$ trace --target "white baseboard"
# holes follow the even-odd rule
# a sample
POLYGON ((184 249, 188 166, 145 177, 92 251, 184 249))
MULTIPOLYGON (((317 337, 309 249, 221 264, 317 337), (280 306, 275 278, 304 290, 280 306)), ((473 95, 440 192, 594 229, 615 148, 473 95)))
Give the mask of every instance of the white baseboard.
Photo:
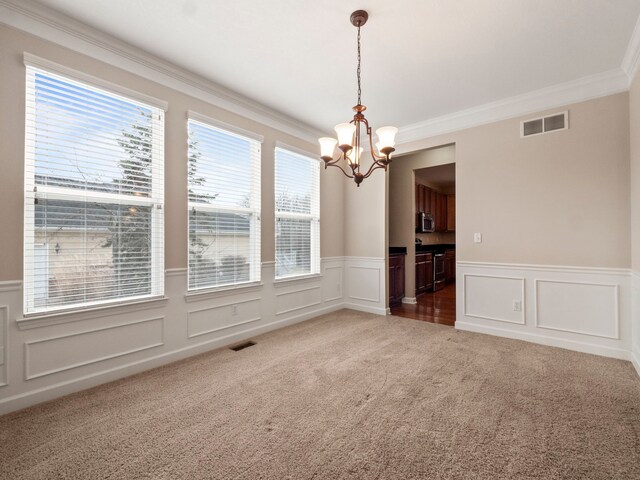
POLYGON ((264 333, 308 320, 308 319, 342 309, 343 305, 332 305, 281 320, 277 320, 261 326, 246 329, 240 332, 185 347, 141 360, 73 379, 69 381, 54 384, 38 389, 29 391, 0 400, 0 415, 20 409, 99 385, 132 375, 209 351, 221 348, 264 333))
POLYGON ((526 332, 516 332, 512 330, 474 324, 456 320, 455 329, 519 340, 581 352, 625 360, 631 360, 631 353, 627 350, 599 345, 556 338, 539 334, 535 334, 526 332))
POLYGON ((415 297, 403 297, 402 299, 402 303, 405 304, 417 304, 417 298, 415 297))
POLYGON ((638 375, 639 377, 640 375, 640 351, 636 349, 634 349, 631 353, 631 361, 638 375))
POLYGON ((367 306, 368 305, 363 305, 352 303, 345 303, 341 306, 346 309, 350 309, 363 312, 370 313, 378 315, 387 316, 387 308, 367 306))

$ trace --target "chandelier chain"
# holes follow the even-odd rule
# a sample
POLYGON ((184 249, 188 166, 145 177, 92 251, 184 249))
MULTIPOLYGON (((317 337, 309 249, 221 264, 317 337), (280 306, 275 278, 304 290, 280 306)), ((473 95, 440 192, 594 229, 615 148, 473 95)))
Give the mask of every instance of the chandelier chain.
POLYGON ((358 94, 358 99, 357 104, 361 106, 361 52, 360 29, 360 25, 357 28, 357 72, 358 94))

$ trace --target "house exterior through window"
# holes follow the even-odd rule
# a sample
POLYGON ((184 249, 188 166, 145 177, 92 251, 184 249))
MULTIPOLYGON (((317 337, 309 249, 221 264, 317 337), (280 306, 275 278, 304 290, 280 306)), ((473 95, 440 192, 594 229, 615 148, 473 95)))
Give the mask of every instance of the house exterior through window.
POLYGON ((164 160, 163 155, 164 109, 78 80, 27 64, 26 93, 24 264, 24 313, 29 314, 162 295, 164 290, 163 221, 164 160))
POLYGON ((279 279, 303 275, 318 274, 320 270, 320 202, 319 183, 320 165, 318 160, 283 147, 277 147, 275 151, 275 206, 276 278, 279 279))

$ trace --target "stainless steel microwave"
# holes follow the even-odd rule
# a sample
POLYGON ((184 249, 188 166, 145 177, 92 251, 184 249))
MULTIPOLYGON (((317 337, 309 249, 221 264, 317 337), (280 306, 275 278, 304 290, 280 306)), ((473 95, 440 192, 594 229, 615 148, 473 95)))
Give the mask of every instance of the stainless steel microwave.
POLYGON ((435 231, 435 223, 433 218, 430 213, 422 212, 417 212, 417 232, 422 233, 431 233, 435 231))

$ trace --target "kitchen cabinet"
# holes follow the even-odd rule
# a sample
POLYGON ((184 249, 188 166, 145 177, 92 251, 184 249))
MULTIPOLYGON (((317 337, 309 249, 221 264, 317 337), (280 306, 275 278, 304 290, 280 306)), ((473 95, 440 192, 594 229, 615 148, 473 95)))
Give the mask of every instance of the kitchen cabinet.
POLYGON ((455 201, 455 194, 450 194, 446 196, 447 205, 446 208, 446 231, 451 232, 455 231, 456 218, 455 201))
POLYGON ((430 212, 434 218, 434 220, 437 215, 437 210, 436 212, 437 204, 437 192, 434 190, 426 188, 429 190, 430 202, 430 212))
POLYGON ((405 293, 405 254, 395 254, 389 256, 389 306, 395 306, 401 304, 405 293))
MULTIPOLYGON (((415 184, 415 212, 425 212, 431 214, 434 220, 435 232, 451 232, 455 231, 455 194, 448 195, 443 194, 421 184, 415 184)), ((419 228, 418 221, 416 217, 416 228, 419 228)))
POLYGON ((454 249, 445 250, 444 255, 445 279, 446 283, 454 282, 456 277, 456 255, 454 249))
POLYGON ((441 232, 446 231, 447 211, 447 200, 446 195, 438 192, 437 195, 438 199, 437 216, 437 227, 438 225, 437 231, 441 232))
POLYGON ((433 288, 433 253, 417 253, 415 259, 415 280, 416 296, 426 292, 433 288))

